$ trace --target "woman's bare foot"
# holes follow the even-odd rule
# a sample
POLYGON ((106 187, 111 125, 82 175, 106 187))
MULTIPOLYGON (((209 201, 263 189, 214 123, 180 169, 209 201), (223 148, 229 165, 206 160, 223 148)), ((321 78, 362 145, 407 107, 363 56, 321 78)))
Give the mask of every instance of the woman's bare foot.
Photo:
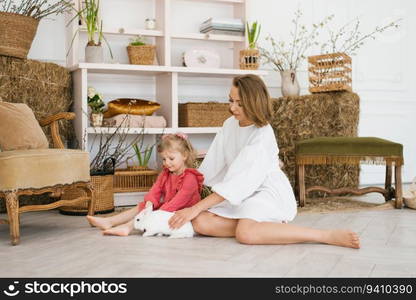
POLYGON ((324 242, 328 244, 345 247, 353 248, 357 249, 360 248, 360 242, 359 237, 356 233, 349 230, 329 230, 326 235, 324 239, 324 242))
POLYGON ((103 230, 107 230, 111 228, 112 226, 111 222, 106 218, 101 217, 87 216, 87 219, 91 226, 97 227, 103 230))
POLYGON ((103 232, 104 235, 124 236, 128 236, 133 229, 133 223, 131 222, 127 222, 129 223, 122 224, 118 226, 108 229, 104 231, 103 232))

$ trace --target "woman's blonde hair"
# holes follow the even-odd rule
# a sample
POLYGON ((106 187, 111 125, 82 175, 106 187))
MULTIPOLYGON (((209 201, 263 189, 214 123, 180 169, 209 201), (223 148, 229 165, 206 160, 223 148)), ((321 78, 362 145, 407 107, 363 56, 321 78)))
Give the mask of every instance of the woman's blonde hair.
POLYGON ((179 133, 174 134, 168 134, 163 136, 160 142, 157 147, 158 154, 164 151, 179 151, 182 155, 187 157, 185 163, 188 168, 193 168, 196 157, 196 152, 193 147, 188 138, 185 134, 179 133))
POLYGON ((262 79, 255 75, 250 74, 238 76, 233 79, 233 86, 238 88, 238 92, 243 110, 248 119, 254 122, 257 127, 262 127, 266 125, 271 121, 272 115, 272 111, 270 97, 267 88, 264 83, 262 79))

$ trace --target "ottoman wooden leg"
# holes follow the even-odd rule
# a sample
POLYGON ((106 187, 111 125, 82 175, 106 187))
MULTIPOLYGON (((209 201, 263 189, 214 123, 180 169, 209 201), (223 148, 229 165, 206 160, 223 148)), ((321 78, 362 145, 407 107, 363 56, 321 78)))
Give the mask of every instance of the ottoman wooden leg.
POLYGON ((11 241, 12 245, 16 245, 19 244, 20 240, 19 219, 19 213, 18 209, 19 204, 18 201, 18 197, 15 193, 11 192, 13 193, 7 193, 5 199, 6 197, 6 204, 9 223, 10 229, 10 233, 11 241))
POLYGON ((303 164, 299 164, 298 167, 298 185, 299 193, 298 191, 299 197, 299 205, 300 207, 304 207, 305 205, 306 196, 305 191, 305 167, 303 164))
POLYGON ((385 197, 385 201, 388 201, 392 199, 392 164, 386 164, 386 171, 385 186, 386 192, 385 197))
POLYGON ((396 208, 401 209, 403 204, 402 193, 402 187, 401 170, 401 166, 397 165, 395 165, 395 194, 396 208))

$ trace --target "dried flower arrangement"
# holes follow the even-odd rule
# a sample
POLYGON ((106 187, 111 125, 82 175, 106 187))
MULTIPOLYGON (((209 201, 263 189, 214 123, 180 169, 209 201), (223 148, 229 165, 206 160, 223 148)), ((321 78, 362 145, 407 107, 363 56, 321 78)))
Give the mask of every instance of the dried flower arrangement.
POLYGON ((350 55, 355 55, 357 50, 369 39, 375 39, 377 34, 381 33, 390 28, 398 28, 401 19, 391 22, 383 26, 376 26, 374 30, 364 34, 360 32, 360 21, 358 17, 353 21, 342 26, 335 32, 328 28, 329 39, 323 43, 318 42, 318 37, 323 29, 328 27, 329 22, 334 19, 334 15, 330 15, 326 17, 320 22, 316 24, 312 24, 312 30, 308 31, 305 25, 301 24, 303 13, 299 8, 295 13, 295 17, 292 21, 294 28, 291 32, 291 41, 288 43, 282 40, 277 40, 269 35, 266 39, 272 46, 270 51, 262 47, 259 48, 266 63, 271 63, 276 71, 293 70, 297 70, 301 63, 306 57, 306 52, 313 47, 321 45, 320 54, 340 52, 350 55))
POLYGON ((270 35, 266 37, 266 41, 269 41, 273 49, 270 51, 260 46, 261 55, 265 59, 265 63, 271 63, 276 71, 293 70, 297 70, 301 63, 306 58, 305 53, 313 46, 319 45, 317 38, 319 34, 319 30, 323 28, 332 20, 333 15, 327 16, 320 22, 316 24, 312 24, 312 29, 310 32, 306 26, 300 23, 303 15, 302 11, 299 9, 295 12, 295 16, 292 22, 295 28, 291 32, 291 40, 288 44, 283 40, 276 40, 270 35))
POLYGON ((2 12, 13 13, 26 16, 32 17, 38 20, 50 15, 54 14, 58 15, 68 11, 72 6, 72 2, 65 0, 54 1, 54 4, 49 4, 50 0, 24 0, 20 1, 10 0, 0 0, 0 11, 2 12))
POLYGON ((336 53, 338 52, 345 53, 348 55, 357 55, 356 51, 362 46, 363 46, 366 40, 371 39, 375 40, 377 34, 382 33, 390 28, 399 28, 399 22, 403 19, 398 19, 387 24, 383 26, 376 26, 371 32, 364 34, 360 32, 360 27, 361 23, 358 17, 351 22, 349 22, 340 27, 338 31, 335 32, 329 29, 328 32, 329 36, 329 40, 321 45, 320 53, 324 54, 327 53, 336 53))

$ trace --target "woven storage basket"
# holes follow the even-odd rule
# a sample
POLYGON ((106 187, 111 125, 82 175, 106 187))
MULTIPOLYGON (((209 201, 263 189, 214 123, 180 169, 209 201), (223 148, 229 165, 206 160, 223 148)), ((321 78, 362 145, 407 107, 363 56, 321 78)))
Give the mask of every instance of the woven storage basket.
POLYGON ((255 49, 246 49, 244 50, 240 50, 240 69, 255 70, 259 69, 260 54, 259 50, 255 49))
POLYGON ((333 53, 308 57, 309 69, 309 80, 310 84, 309 91, 313 93, 335 91, 352 91, 352 72, 351 65, 352 61, 350 57, 344 53, 333 53))
POLYGON ((128 47, 127 45, 127 50, 130 63, 130 64, 143 65, 152 65, 154 61, 155 58, 156 46, 152 45, 145 45, 133 46, 129 45, 128 47))
POLYGON ((219 103, 215 102, 199 103, 190 102, 183 104, 179 104, 179 127, 221 127, 226 119, 230 117, 231 115, 229 111, 229 103, 219 103))
POLYGON ((39 22, 38 20, 34 18, 13 13, 0 12, 0 55, 8 56, 26 59, 37 30, 39 22))
POLYGON ((114 178, 114 192, 120 193, 127 192, 144 192, 150 190, 153 184, 156 180, 158 175, 157 171, 148 168, 134 167, 128 167, 125 169, 120 169, 115 171, 114 178))
MULTIPOLYGON (((114 200, 113 179, 113 175, 104 175, 100 176, 91 176, 91 181, 93 188, 92 196, 95 200, 95 213, 108 213, 114 211, 114 200)), ((64 206, 59 208, 59 210, 62 214, 75 215, 86 215, 88 212, 88 202, 86 201, 76 206, 64 206)), ((86 192, 82 190, 76 189, 67 189, 62 196, 61 199, 66 200, 70 199, 74 199, 81 196, 86 196, 86 192)))

